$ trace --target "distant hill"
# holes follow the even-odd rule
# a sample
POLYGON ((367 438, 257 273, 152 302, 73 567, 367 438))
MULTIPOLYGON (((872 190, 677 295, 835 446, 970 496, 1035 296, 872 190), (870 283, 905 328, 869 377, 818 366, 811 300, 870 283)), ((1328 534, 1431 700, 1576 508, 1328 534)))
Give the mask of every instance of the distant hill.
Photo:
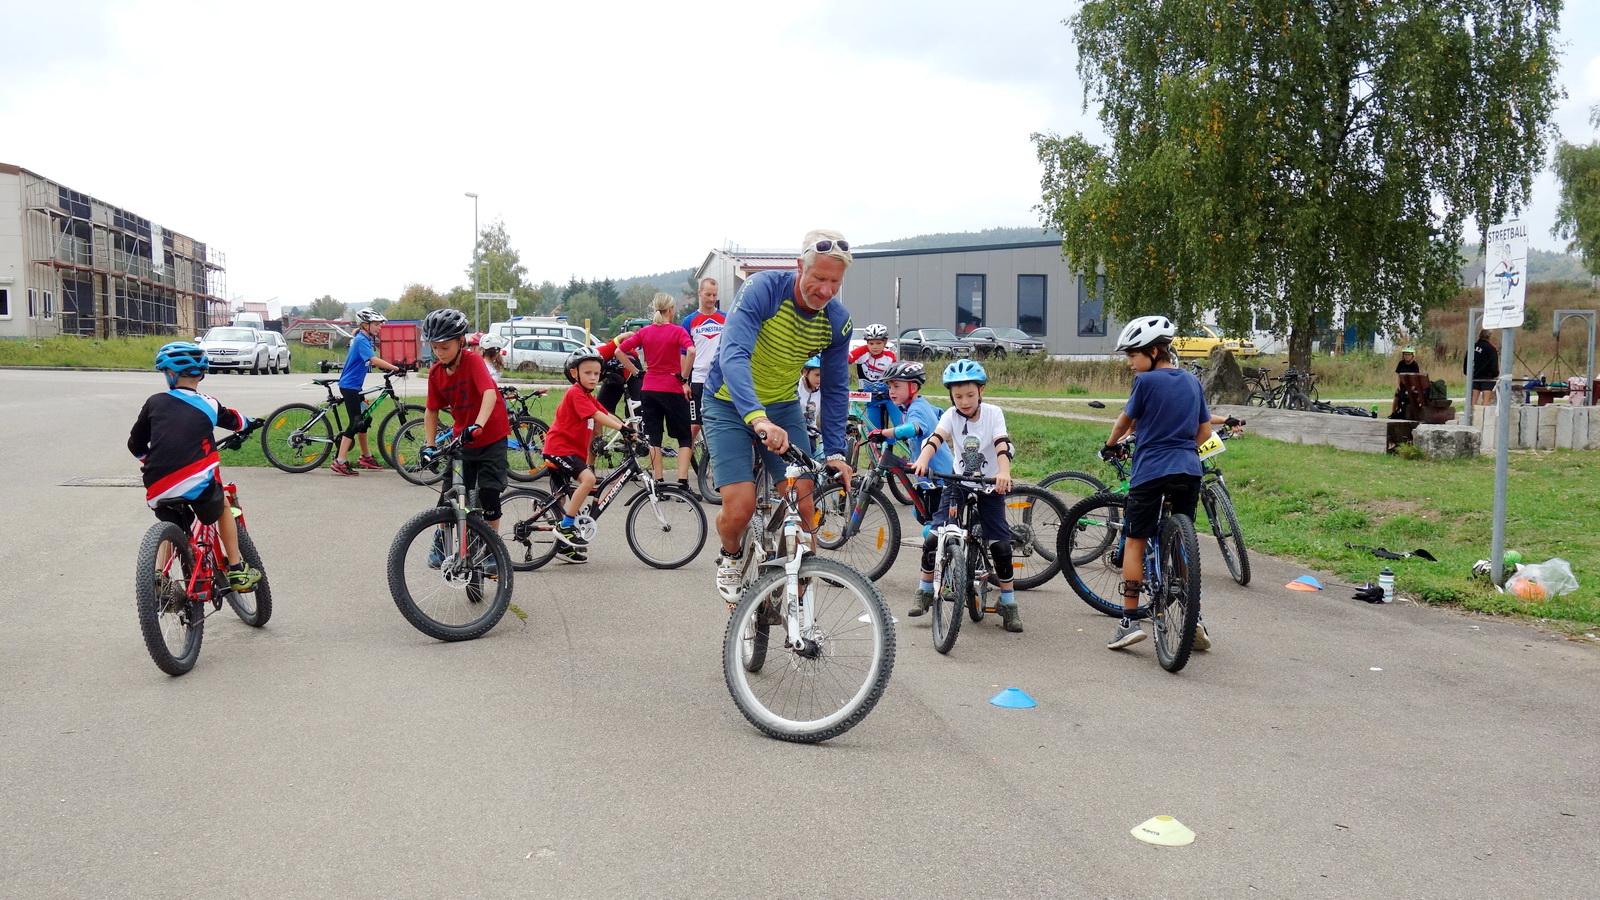
MULTIPOLYGON (((1530 248, 1528 262, 1529 282, 1574 282, 1587 285, 1590 278, 1579 255, 1530 248)), ((1485 268, 1484 257, 1469 245, 1463 248, 1461 273, 1462 283, 1468 286, 1481 286, 1485 268)))
POLYGON ((681 297, 688 288, 689 279, 694 275, 695 267, 667 272, 614 280, 614 286, 619 295, 625 292, 632 285, 641 283, 653 286, 659 291, 668 293, 676 297, 681 297))
POLYGON ((900 239, 858 245, 863 249, 910 250, 1032 242, 1048 240, 1060 240, 1060 234, 1037 227, 997 227, 975 232, 935 233, 900 239))

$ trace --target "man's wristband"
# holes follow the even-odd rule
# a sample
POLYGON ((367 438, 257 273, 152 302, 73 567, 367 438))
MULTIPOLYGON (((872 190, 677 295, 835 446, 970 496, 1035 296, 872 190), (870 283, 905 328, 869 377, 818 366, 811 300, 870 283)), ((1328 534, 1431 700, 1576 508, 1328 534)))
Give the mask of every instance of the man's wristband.
POLYGON ((844 462, 848 459, 844 453, 833 453, 832 454, 828 454, 825 461, 831 462, 836 461, 844 462))

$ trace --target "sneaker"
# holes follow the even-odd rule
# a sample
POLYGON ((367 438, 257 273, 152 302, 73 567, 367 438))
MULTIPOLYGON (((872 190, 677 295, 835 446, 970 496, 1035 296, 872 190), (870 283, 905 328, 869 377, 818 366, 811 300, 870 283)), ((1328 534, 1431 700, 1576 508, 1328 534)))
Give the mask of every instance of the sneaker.
POLYGON ((581 535, 577 533, 574 526, 562 526, 558 525, 555 531, 559 544, 572 548, 584 548, 588 547, 588 541, 581 535))
POLYGON ((249 593, 255 589, 262 577, 262 572, 242 562, 238 568, 230 566, 227 572, 229 586, 235 591, 242 593, 249 593))
POLYGON ((1198 622, 1192 648, 1194 651, 1203 651, 1211 649, 1212 642, 1202 620, 1202 622, 1198 622))
POLYGON ((1007 632, 1019 633, 1024 630, 1017 603, 998 605, 998 611, 1002 619, 1002 625, 1007 632))
POLYGON ((741 581, 743 562, 742 558, 731 557, 723 552, 719 554, 715 582, 719 597, 731 607, 737 603, 742 593, 743 586, 741 581))
POLYGON ((587 554, 583 549, 576 547, 560 547, 557 551, 557 558, 565 562, 573 564, 582 564, 587 562, 587 554))
POLYGON ((1112 650, 1123 649, 1146 639, 1148 635, 1142 630, 1139 623, 1124 619, 1119 624, 1107 648, 1112 650))
POLYGON ((908 610, 907 615, 911 617, 919 617, 925 614, 932 606, 934 599, 933 592, 919 588, 915 593, 913 598, 914 606, 908 610))
POLYGON ((688 495, 688 497, 698 503, 704 502, 704 498, 686 481, 679 481, 676 486, 688 495))
POLYGON ((376 470, 382 470, 388 468, 370 454, 359 457, 357 461, 356 466, 363 469, 376 470))
POLYGON ((433 569, 439 569, 445 557, 443 535, 443 530, 436 528, 428 558, 428 568, 433 569))
POLYGON ((355 470, 346 462, 336 460, 332 465, 331 469, 334 474, 344 476, 358 476, 360 473, 355 470))

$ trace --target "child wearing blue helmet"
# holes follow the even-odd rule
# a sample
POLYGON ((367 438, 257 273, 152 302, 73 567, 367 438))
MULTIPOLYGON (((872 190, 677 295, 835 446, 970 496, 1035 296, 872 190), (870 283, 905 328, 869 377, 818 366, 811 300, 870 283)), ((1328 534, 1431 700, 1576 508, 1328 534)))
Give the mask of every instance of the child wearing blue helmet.
POLYGON ((224 493, 220 477, 220 459, 212 438, 216 427, 238 432, 251 423, 240 414, 196 390, 209 368, 203 349, 191 342, 166 343, 157 353, 153 367, 165 375, 169 391, 148 397, 130 433, 127 448, 141 463, 147 503, 159 520, 171 522, 186 530, 197 515, 206 524, 217 524, 228 562, 227 577, 231 588, 242 593, 253 591, 263 574, 241 560, 237 528, 232 515, 225 515, 224 493))
MULTIPOLYGON (((1003 496, 1011 489, 1011 463, 1015 455, 1001 408, 982 401, 987 375, 981 364, 961 358, 945 367, 941 380, 947 388, 952 405, 942 416, 932 435, 925 441, 913 468, 919 477, 927 477, 935 451, 949 444, 958 474, 994 477, 995 492, 978 494, 978 507, 985 537, 992 542, 990 548, 1000 589, 999 610, 1006 632, 1023 632, 1012 579, 1012 549, 1003 496)), ((920 616, 932 603, 935 541, 931 534, 924 541, 920 584, 911 616, 920 616)), ((946 485, 932 526, 944 525, 955 499, 952 486, 946 485)))
POLYGON ((821 365, 820 356, 814 355, 804 362, 797 386, 798 399, 809 431, 814 432, 820 430, 819 415, 821 396, 821 365))

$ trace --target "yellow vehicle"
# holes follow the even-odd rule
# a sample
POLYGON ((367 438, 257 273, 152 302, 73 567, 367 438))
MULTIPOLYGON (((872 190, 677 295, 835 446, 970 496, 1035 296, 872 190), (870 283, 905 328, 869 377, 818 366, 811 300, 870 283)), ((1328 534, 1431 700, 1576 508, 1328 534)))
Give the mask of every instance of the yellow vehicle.
POLYGON ((1250 357, 1258 355, 1258 351, 1252 341, 1224 337, 1214 326, 1198 325, 1173 340, 1172 348, 1177 356, 1187 358, 1204 358, 1209 356, 1213 348, 1219 344, 1225 346, 1237 356, 1250 357))

